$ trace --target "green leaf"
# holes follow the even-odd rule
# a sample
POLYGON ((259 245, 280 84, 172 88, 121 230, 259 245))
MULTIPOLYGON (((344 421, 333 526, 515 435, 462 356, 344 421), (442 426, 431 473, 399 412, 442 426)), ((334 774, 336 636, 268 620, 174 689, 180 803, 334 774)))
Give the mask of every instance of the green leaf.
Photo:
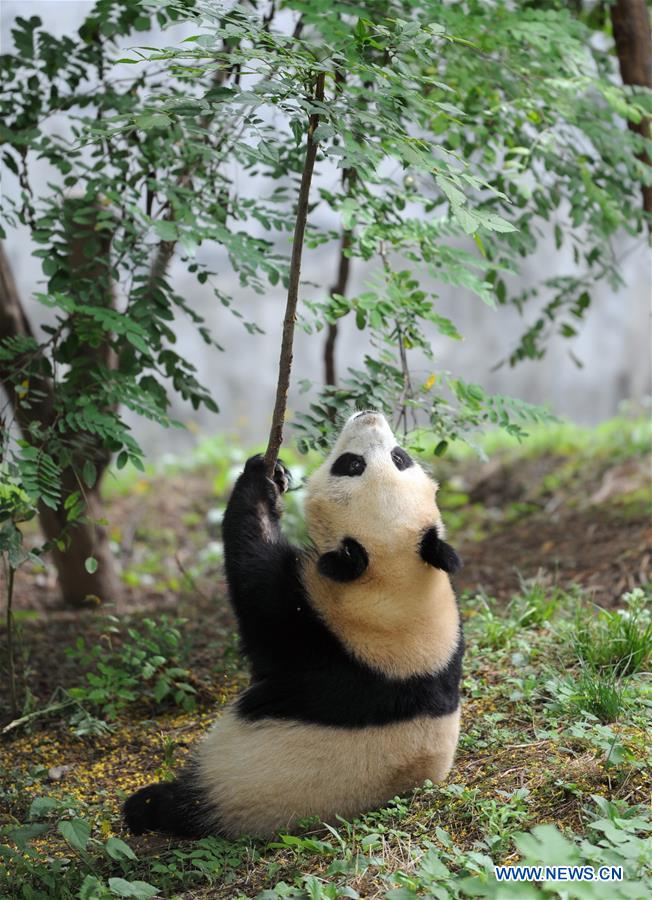
POLYGON ((50 277, 54 276, 58 272, 59 268, 59 263, 57 259, 53 257, 47 257, 43 260, 42 267, 43 272, 46 276, 50 277))
POLYGON ((50 812, 64 808, 65 804, 61 801, 52 797, 43 796, 45 797, 36 797, 32 802, 28 814, 30 820, 40 819, 50 812))
POLYGON ((112 859, 117 860, 123 859, 136 860, 137 856, 130 846, 120 839, 116 837, 110 837, 105 844, 105 849, 107 853, 112 859))
POLYGON ((109 898, 111 894, 105 883, 101 879, 94 875, 89 874, 84 879, 80 888, 77 900, 104 900, 104 898, 109 898))
POLYGON ((7 837, 19 847, 19 849, 24 850, 29 842, 35 838, 38 837, 50 830, 50 825, 43 823, 33 823, 22 825, 7 832, 7 837))
POLYGON ((92 557, 87 557, 84 564, 86 570, 89 574, 93 574, 97 571, 98 567, 98 562, 96 558, 92 557))
POLYGON ((127 898, 135 898, 135 900, 146 900, 157 895, 160 891, 151 884, 141 881, 128 881, 122 878, 109 878, 108 884, 111 890, 116 896, 127 898))
POLYGON ((148 357, 151 355, 149 347, 143 338, 138 334, 129 330, 126 334, 127 341, 148 357))
POLYGON ((171 125, 171 119, 164 113, 158 112, 135 116, 134 122, 140 128, 146 130, 157 128, 165 128, 171 125))
POLYGON ((178 234, 177 226, 173 221, 167 220, 156 220, 153 226, 156 233, 161 240, 168 241, 176 241, 178 234))
POLYGON ((70 820, 65 820, 58 823, 58 831, 73 848, 81 851, 85 850, 87 844, 90 838, 90 825, 84 820, 77 818, 70 820))
POLYGON ((82 473, 84 481, 89 488, 93 488, 97 479, 97 470, 95 464, 90 460, 86 460, 83 467, 82 473))

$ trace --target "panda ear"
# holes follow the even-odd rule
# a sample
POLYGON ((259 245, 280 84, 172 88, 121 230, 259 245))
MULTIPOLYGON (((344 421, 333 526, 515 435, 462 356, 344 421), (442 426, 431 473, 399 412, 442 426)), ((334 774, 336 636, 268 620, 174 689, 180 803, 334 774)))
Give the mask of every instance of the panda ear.
POLYGON ((462 568, 462 561, 454 549, 447 543, 440 538, 435 527, 431 527, 424 533, 419 546, 419 553, 424 562, 449 574, 454 574, 462 568))
POLYGON ((353 581, 363 574, 369 563, 368 556, 363 546, 353 538, 344 538, 339 548, 335 551, 331 551, 321 555, 317 562, 317 567, 320 574, 334 581, 342 583, 353 581))

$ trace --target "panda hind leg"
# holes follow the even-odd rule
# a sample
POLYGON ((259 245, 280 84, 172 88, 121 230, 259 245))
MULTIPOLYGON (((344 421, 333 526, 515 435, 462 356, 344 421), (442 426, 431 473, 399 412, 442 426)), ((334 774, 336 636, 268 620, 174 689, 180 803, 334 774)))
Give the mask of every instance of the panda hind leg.
POLYGON ((127 827, 132 834, 139 835, 149 831, 158 832, 184 838, 199 838, 206 835, 219 833, 219 829, 205 804, 195 795, 185 778, 172 781, 153 784, 139 790, 128 798, 123 807, 123 813, 127 827))

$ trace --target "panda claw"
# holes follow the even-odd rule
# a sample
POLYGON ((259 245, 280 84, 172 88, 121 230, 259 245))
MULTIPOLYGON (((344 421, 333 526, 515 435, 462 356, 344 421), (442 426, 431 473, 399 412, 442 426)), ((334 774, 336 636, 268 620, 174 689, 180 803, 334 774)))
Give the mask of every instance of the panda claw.
POLYGON ((280 492, 282 494, 288 490, 291 483, 291 474, 289 470, 282 461, 278 460, 276 463, 274 472, 273 481, 280 492))
POLYGON ((256 454, 248 459, 245 464, 244 471, 245 475, 261 475, 282 494, 288 490, 291 483, 291 475, 290 471, 281 460, 277 460, 272 478, 266 474, 263 454, 256 454))

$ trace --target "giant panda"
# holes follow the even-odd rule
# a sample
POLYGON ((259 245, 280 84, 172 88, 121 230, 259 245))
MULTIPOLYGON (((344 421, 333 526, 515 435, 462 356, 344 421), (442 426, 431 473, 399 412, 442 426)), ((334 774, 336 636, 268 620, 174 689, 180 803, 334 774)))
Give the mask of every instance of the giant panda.
POLYGON ((267 478, 262 457, 250 458, 235 485, 223 521, 225 570, 244 652, 251 663, 251 684, 228 708, 197 748, 188 766, 173 781, 151 785, 133 794, 123 807, 127 825, 135 835, 151 830, 189 838, 211 834, 269 837, 279 830, 291 830, 309 816, 324 821, 353 817, 429 780, 440 781, 450 770, 458 741, 463 638, 458 607, 448 576, 460 566, 456 552, 442 539, 442 525, 435 499, 437 485, 397 442, 383 415, 367 411, 354 414, 346 423, 327 459, 307 482, 305 515, 310 547, 300 550, 284 539, 280 526, 282 495, 290 483, 287 469, 278 462, 273 478, 267 478))

